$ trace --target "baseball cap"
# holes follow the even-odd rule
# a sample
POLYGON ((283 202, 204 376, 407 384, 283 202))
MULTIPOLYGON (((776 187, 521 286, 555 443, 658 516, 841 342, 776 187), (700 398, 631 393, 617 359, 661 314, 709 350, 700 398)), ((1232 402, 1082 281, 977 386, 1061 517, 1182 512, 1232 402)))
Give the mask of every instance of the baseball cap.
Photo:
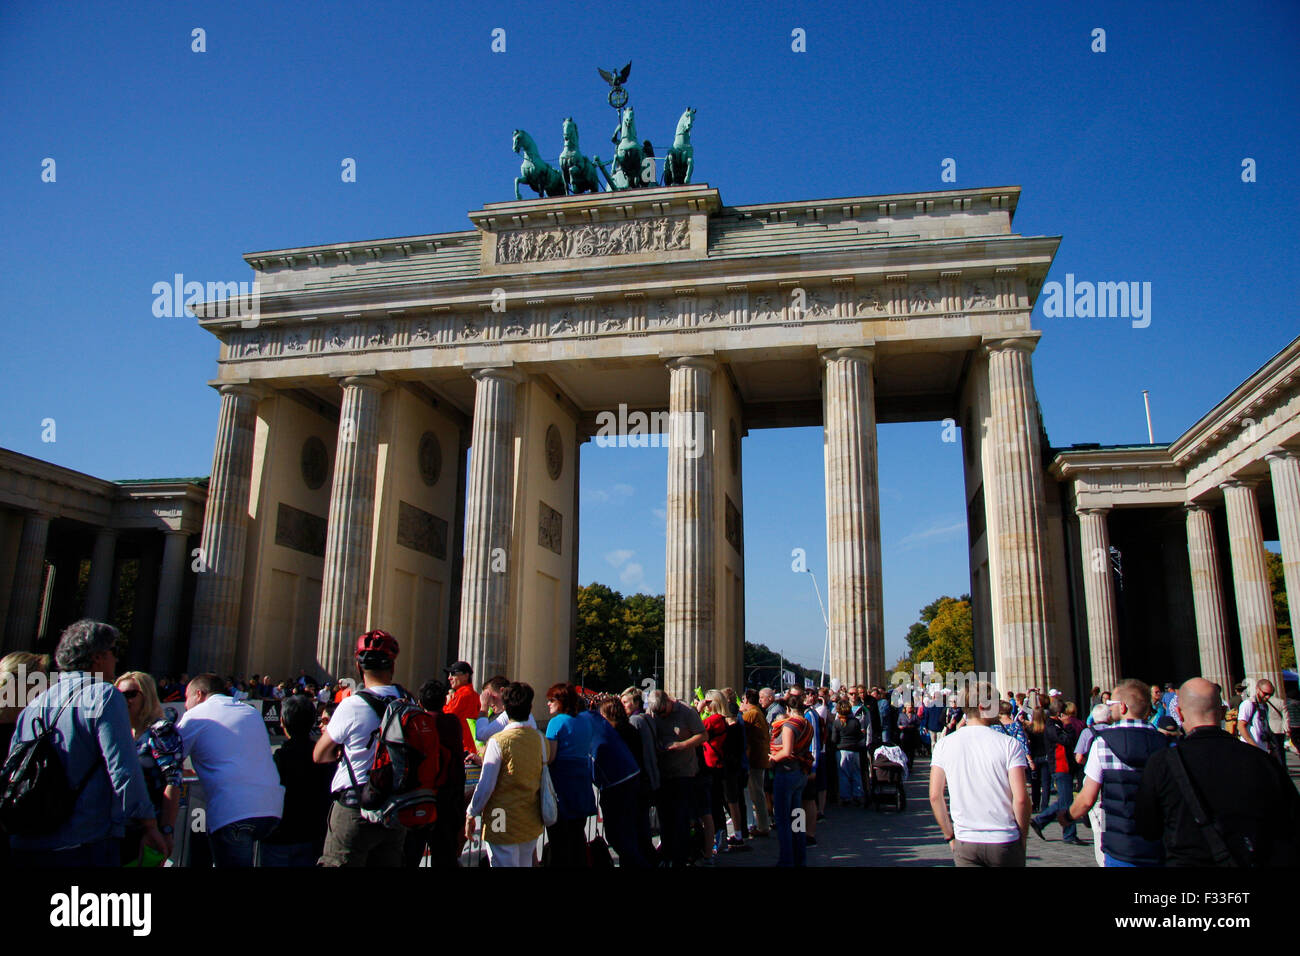
POLYGON ((468 662, 462 661, 457 661, 447 669, 447 673, 457 675, 472 675, 473 671, 471 666, 468 662))

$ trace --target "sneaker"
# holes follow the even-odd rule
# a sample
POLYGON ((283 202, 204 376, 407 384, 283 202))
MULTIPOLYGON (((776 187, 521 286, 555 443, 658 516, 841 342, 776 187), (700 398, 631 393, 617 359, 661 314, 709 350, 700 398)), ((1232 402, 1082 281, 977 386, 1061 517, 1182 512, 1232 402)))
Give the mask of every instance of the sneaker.
POLYGON ((728 837, 726 843, 730 847, 744 846, 744 841, 742 838, 733 835, 728 837))
POLYGON ((1077 837, 1069 840, 1063 840, 1062 842, 1068 845, 1081 846, 1090 846, 1093 844, 1080 840, 1077 837))

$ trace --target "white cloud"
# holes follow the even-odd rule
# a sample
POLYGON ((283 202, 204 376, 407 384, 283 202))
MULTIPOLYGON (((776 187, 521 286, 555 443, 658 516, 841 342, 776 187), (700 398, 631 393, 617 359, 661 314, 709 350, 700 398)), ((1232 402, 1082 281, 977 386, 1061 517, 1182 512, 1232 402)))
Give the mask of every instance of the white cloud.
POLYGON ((592 502, 604 504, 620 499, 631 497, 635 492, 635 487, 624 483, 616 483, 610 489, 590 488, 583 488, 583 494, 586 499, 592 502))
POLYGON ((619 549, 606 553, 604 556, 605 560, 614 568, 619 568, 635 555, 635 551, 626 549, 619 549))
POLYGON ((642 565, 636 562, 632 562, 627 564, 620 573, 619 577, 622 584, 627 587, 633 589, 640 589, 644 583, 644 570, 642 565))
POLYGON ((924 541, 942 541, 958 537, 966 531, 967 525, 964 520, 955 523, 939 526, 933 526, 925 530, 912 533, 904 537, 898 544, 902 547, 912 547, 924 541))
POLYGON ((618 483, 613 486, 612 491, 613 496, 618 497, 630 497, 636 492, 633 486, 623 483, 618 483))

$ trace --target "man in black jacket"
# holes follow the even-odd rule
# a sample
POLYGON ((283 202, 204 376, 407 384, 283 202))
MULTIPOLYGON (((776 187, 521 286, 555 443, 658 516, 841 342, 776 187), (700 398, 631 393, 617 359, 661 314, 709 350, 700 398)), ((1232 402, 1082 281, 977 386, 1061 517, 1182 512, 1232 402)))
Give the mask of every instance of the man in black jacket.
POLYGON ((1167 866, 1247 865, 1254 866, 1296 866, 1300 859, 1297 836, 1300 831, 1300 792, 1267 752, 1243 744, 1218 727, 1224 714, 1219 686, 1198 677, 1183 684, 1176 700, 1187 736, 1175 748, 1154 753, 1146 765, 1137 797, 1136 822, 1141 837, 1164 842, 1167 866), (1191 791, 1179 782, 1178 763, 1180 759, 1191 791), (1207 836, 1207 830, 1217 832, 1221 843, 1207 836), (1197 824, 1198 812, 1210 827, 1197 824))

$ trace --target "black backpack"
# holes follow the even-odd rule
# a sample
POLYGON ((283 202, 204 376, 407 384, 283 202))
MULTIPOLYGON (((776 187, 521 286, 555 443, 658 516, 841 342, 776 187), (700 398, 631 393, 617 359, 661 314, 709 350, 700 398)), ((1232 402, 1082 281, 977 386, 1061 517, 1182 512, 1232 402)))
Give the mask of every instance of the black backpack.
POLYGON ((74 698, 70 698, 59 709, 50 725, 46 725, 43 718, 36 718, 33 725, 36 735, 34 739, 19 742, 14 745, 0 773, 0 827, 9 834, 19 836, 40 836, 54 832, 71 817, 81 793, 100 766, 98 758, 75 789, 70 786, 55 735, 58 719, 74 698))

